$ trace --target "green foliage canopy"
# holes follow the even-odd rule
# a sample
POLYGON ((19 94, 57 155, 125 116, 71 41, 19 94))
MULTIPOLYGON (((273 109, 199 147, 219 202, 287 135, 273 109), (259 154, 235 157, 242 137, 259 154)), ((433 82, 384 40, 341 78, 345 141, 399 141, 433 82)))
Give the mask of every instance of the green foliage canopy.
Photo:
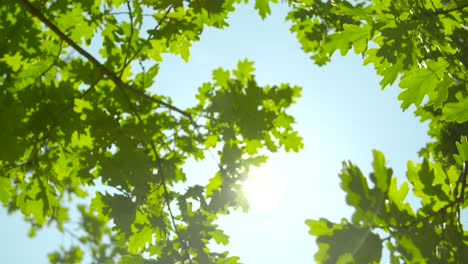
POLYGON ((415 114, 423 121, 429 120, 429 135, 435 139, 419 152, 424 162, 416 164, 408 161, 406 177, 408 181, 399 186, 391 169, 386 167, 384 155, 378 151, 374 151, 373 172, 366 178, 357 166, 350 162, 343 163, 343 168, 340 174, 342 188, 346 193, 346 202, 356 210, 350 220, 345 219, 336 224, 324 219, 306 221, 312 235, 316 236, 319 250, 315 256, 316 263, 380 263, 381 253, 384 244, 390 253, 390 263, 464 263, 468 257, 468 232, 460 221, 461 211, 468 206, 465 198, 467 194, 466 181, 468 162, 467 142, 468 130, 468 90, 466 69, 468 45, 468 5, 466 1, 425 0, 421 1, 403 0, 396 1, 384 0, 360 1, 312 1, 294 2, 295 9, 289 13, 288 18, 293 24, 291 30, 295 32, 305 52, 312 53, 311 57, 319 66, 328 63, 335 51, 339 50, 341 55, 346 55, 352 48, 356 54, 362 54, 364 64, 373 64, 376 73, 382 77, 380 84, 382 89, 397 81, 402 90, 398 96, 403 111, 413 104, 416 108, 415 114), (412 187, 412 200, 420 203, 414 209, 405 199, 409 191, 409 183, 412 187))
MULTIPOLYGON (((293 128, 294 118, 284 111, 300 96, 300 87, 284 84, 260 87, 255 80, 253 63, 247 60, 239 61, 237 69, 231 71, 220 69, 213 70, 213 80, 198 88, 197 104, 183 110, 174 105, 169 97, 148 91, 157 76, 163 53, 179 55, 187 61, 191 43, 198 40, 203 29, 208 26, 221 28, 226 26, 225 18, 239 1, 21 1, 6 1, 1 5, 0 112, 1 117, 0 156, 0 199, 10 212, 21 211, 34 230, 46 224, 55 224, 62 232, 69 217, 69 198, 86 196, 92 186, 114 190, 112 195, 102 190, 90 195, 91 204, 78 208, 82 216, 81 225, 85 235, 78 238, 82 245, 88 246, 94 263, 144 263, 238 263, 238 257, 230 257, 227 252, 211 252, 207 245, 212 242, 225 245, 229 239, 214 223, 218 214, 227 213, 229 209, 248 208, 240 189, 251 166, 258 166, 266 160, 265 151, 275 152, 281 149, 297 151, 302 147, 301 139, 293 128), (184 189, 175 185, 184 182, 191 175, 182 169, 188 158, 203 160, 208 150, 217 154, 218 170, 206 186, 194 185, 184 189)), ((84 252, 77 246, 48 255, 51 263, 76 263, 82 259, 84 252)), ((258 0, 257 7, 263 16, 268 13, 268 2, 258 0)))
MULTIPOLYGON (((207 245, 211 242, 227 245, 228 237, 214 222, 218 215, 233 209, 248 207, 240 191, 250 166, 257 166, 266 160, 264 150, 275 152, 281 149, 297 151, 303 147, 301 139, 293 128, 294 118, 285 111, 300 95, 300 88, 286 84, 261 87, 255 82, 253 63, 247 60, 240 61, 236 70, 215 69, 212 80, 198 88, 197 104, 184 110, 175 106, 169 97, 148 91, 157 76, 163 53, 172 53, 188 61, 191 43, 197 40, 205 27, 225 28, 227 16, 240 1, 171 1, 149 0, 136 1, 108 0, 65 1, 19 0, 4 2, 0 8, 0 134, 0 200, 10 212, 21 211, 34 230, 46 224, 54 224, 63 231, 69 215, 69 198, 91 196, 92 200, 88 206, 78 206, 85 235, 77 239, 90 250, 93 263, 238 263, 240 259, 225 252, 212 252, 207 245), (219 170, 205 186, 195 185, 181 191, 174 186, 191 176, 181 168, 189 158, 204 160, 207 151, 216 151, 219 170), (98 185, 113 189, 115 193, 98 192, 90 195, 86 190, 98 185)), ((324 219, 306 221, 312 235, 317 237, 318 251, 315 258, 318 263, 379 263, 384 246, 390 253, 391 263, 456 263, 468 258, 468 237, 460 219, 460 212, 468 206, 465 196, 468 153, 467 23, 468 4, 462 0, 415 0, 330 1, 304 0, 289 2, 291 10, 287 17, 303 48, 318 65, 325 65, 338 49, 343 56, 351 49, 363 56, 364 64, 373 64, 384 88, 397 81, 402 91, 399 96, 403 110, 413 105, 422 121, 430 120, 429 135, 435 139, 419 152, 423 159, 421 163, 408 162, 407 181, 399 186, 381 151, 374 151, 373 172, 367 177, 351 162, 344 162, 340 176, 347 203, 356 209, 353 216, 336 224, 324 219), (412 184, 412 196, 421 203, 415 209, 405 200, 412 184)), ((49 254, 50 263, 80 263, 84 253, 79 246, 49 254)), ((270 13, 269 0, 257 0, 254 5, 262 18, 270 13)))

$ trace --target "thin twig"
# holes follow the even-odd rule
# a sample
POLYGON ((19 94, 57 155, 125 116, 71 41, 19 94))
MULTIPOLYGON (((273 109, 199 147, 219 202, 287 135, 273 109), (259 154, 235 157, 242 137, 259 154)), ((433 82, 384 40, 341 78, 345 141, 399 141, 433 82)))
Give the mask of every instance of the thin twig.
POLYGON ((36 78, 34 83, 47 74, 56 64, 59 59, 63 49, 63 41, 61 40, 59 45, 59 49, 58 53, 54 56, 54 61, 36 78))
MULTIPOLYGON (((458 6, 448 9, 436 9, 433 11, 429 11, 423 10, 423 12, 419 14, 427 17, 425 18, 429 18, 429 16, 433 16, 446 15, 450 14, 451 12, 460 11, 458 12, 463 12, 463 9, 468 7, 468 4, 463 4, 465 5, 458 6)), ((409 21, 413 21, 417 20, 421 18, 419 15, 414 15, 409 18, 409 21)))
MULTIPOLYGON (((139 48, 133 55, 129 60, 129 62, 133 61, 139 54, 141 51, 149 42, 153 37, 154 36, 153 33, 150 33, 146 39, 143 44, 141 44, 139 48)), ((162 21, 164 21, 171 10, 173 6, 169 6, 169 7, 166 11, 163 16, 158 22, 158 23, 153 30, 153 32, 158 30, 160 27, 162 23, 162 21)), ((125 65, 124 65, 125 67, 127 66, 125 65)), ((172 110, 174 110, 173 108, 172 110)))
MULTIPOLYGON (((108 13, 111 15, 128 15, 128 12, 111 12, 113 13, 108 13)), ((153 17, 153 15, 149 14, 141 14, 142 16, 153 17)))
POLYGON ((81 238, 75 234, 69 229, 67 227, 63 226, 63 230, 64 232, 80 242, 80 243, 84 243, 81 240, 81 238))
POLYGON ((455 7, 448 9, 436 9, 434 13, 433 11, 433 14, 438 15, 444 14, 448 14, 455 11, 461 11, 465 8, 468 7, 468 4, 463 4, 463 5, 455 7))
POLYGON ((130 2, 131 1, 127 0, 128 15, 130 20, 130 33, 129 40, 127 46, 126 53, 125 51, 124 63, 121 70, 120 71, 119 78, 122 78, 122 76, 126 68, 130 63, 132 61, 129 61, 127 62, 128 57, 131 49, 133 36, 134 32, 134 24, 132 11, 131 7, 130 2))

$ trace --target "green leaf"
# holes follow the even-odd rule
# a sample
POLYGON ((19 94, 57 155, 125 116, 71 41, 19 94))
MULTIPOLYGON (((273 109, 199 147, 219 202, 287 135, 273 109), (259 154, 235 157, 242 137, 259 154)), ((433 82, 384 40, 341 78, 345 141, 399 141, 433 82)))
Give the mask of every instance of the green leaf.
POLYGON ((346 55, 348 51, 353 44, 355 53, 358 54, 364 52, 367 47, 367 42, 370 36, 371 26, 365 24, 361 26, 355 25, 345 24, 342 32, 335 33, 330 36, 328 41, 323 45, 322 49, 330 56, 334 53, 335 50, 339 49, 342 56, 346 55))
POLYGON ((439 78, 443 77, 448 64, 444 59, 439 58, 437 61, 433 61, 429 62, 427 68, 419 68, 410 74, 405 74, 402 78, 400 82, 399 86, 405 90, 399 94, 398 99, 402 101, 401 107, 405 110, 412 104, 419 107, 425 95, 432 95, 439 82, 439 78))
POLYGON ((400 252, 403 252, 409 255, 411 260, 414 261, 420 262, 424 262, 424 258, 421 253, 421 251, 411 238, 406 235, 404 235, 399 239, 399 243, 398 245, 399 247, 405 249, 403 250, 400 249, 400 252))
POLYGON ((459 97, 457 102, 451 102, 446 104, 443 108, 443 114, 441 118, 443 120, 450 122, 454 122, 463 123, 468 121, 468 97, 459 97))
POLYGON ((320 218, 319 220, 313 220, 309 219, 305 221, 306 225, 310 228, 309 233, 310 234, 314 236, 323 236, 332 235, 334 230, 335 230, 334 225, 334 224, 324 218, 320 218))
POLYGON ((213 70, 212 76, 213 74, 213 80, 216 82, 214 83, 217 87, 218 86, 222 87, 227 85, 229 80, 230 80, 230 72, 228 71, 223 70, 222 68, 217 68, 219 69, 213 70))
MULTIPOLYGON (((237 70, 234 70, 233 73, 236 78, 243 83, 246 83, 251 77, 251 75, 255 69, 253 66, 254 63, 245 59, 243 60, 238 62, 237 66, 237 70)), ((270 1, 268 0, 259 0, 262 1, 270 1)))
POLYGON ((208 135, 208 136, 205 141, 204 144, 207 149, 211 148, 216 147, 218 140, 218 135, 212 134, 214 135, 208 135))
POLYGON ((0 176, 0 201, 4 204, 2 205, 7 205, 13 193, 13 191, 11 187, 11 180, 8 178, 0 176))
POLYGON ((400 187, 400 189, 398 189, 397 180, 397 178, 392 178, 391 181, 390 187, 388 192, 388 196, 395 205, 402 211, 407 208, 403 207, 403 203, 409 190, 409 186, 407 182, 404 182, 400 187))
POLYGON ((152 229, 145 225, 142 229, 130 236, 129 241, 128 248, 128 252, 132 253, 133 254, 139 253, 144 250, 144 249, 148 242, 150 244, 152 241, 152 229))
POLYGON ((219 263, 222 264, 240 264, 239 259, 240 261, 240 258, 235 256, 233 257, 229 257, 228 259, 220 261, 219 263))
POLYGON ((407 178, 413 185, 413 191, 414 195, 423 199, 422 201, 423 205, 429 206, 432 210, 437 211, 451 201, 451 188, 447 184, 445 180, 446 176, 443 170, 438 170, 426 159, 424 159, 423 163, 416 166, 410 160, 408 163, 407 178))
POLYGON ((284 145, 286 151, 288 152, 291 150, 293 150, 295 152, 297 152, 304 147, 303 141, 302 137, 298 135, 298 132, 292 132, 292 133, 284 135, 280 138, 280 144, 284 145))
POLYGON ((383 77, 383 78, 380 83, 382 89, 389 85, 393 84, 398 77, 400 73, 401 69, 401 62, 400 65, 387 66, 381 73, 381 74, 383 77))
POLYGON ((102 201, 106 206, 103 211, 104 214, 108 215, 114 219, 115 224, 117 228, 129 235, 132 233, 130 226, 134 221, 135 217, 136 205, 131 198, 121 195, 116 195, 112 196, 107 194, 101 197, 102 201))
POLYGON ((0 57, 0 61, 4 61, 13 71, 18 71, 21 67, 23 63, 23 56, 18 52, 17 52, 13 55, 5 54, 1 59, 0 57))
POLYGON ((154 82, 154 80, 157 75, 159 71, 159 64, 154 64, 150 69, 145 72, 138 73, 135 77, 135 84, 141 89, 145 89, 151 87, 151 86, 154 82))
POLYGON ((118 264, 144 264, 145 262, 143 257, 139 255, 124 255, 118 262, 118 264))
POLYGON ((279 127, 284 127, 282 128, 290 129, 292 124, 294 123, 294 118, 291 116, 283 112, 280 112, 276 119, 274 121, 275 125, 279 127))
POLYGON ((246 149, 248 154, 251 155, 256 154, 258 151, 258 149, 263 147, 263 145, 261 141, 256 139, 252 140, 246 140, 246 149))
POLYGON ((74 106, 73 110, 77 113, 83 113, 84 108, 85 109, 89 110, 93 110, 93 107, 90 102, 79 98, 75 98, 74 101, 74 106))
POLYGON ((214 230, 216 231, 211 231, 210 230, 209 235, 211 235, 217 244, 227 245, 229 242, 229 236, 228 236, 221 230, 214 230))
POLYGON ((336 262, 338 264, 345 264, 354 263, 354 258, 352 254, 350 253, 345 253, 338 257, 338 258, 336 262))
POLYGON ((449 95, 449 89, 450 87, 453 83, 452 79, 448 76, 444 76, 443 80, 437 84, 437 86, 435 89, 436 92, 435 95, 431 96, 429 104, 433 104, 435 109, 441 108, 447 99, 449 95))
POLYGON ((85 147, 89 149, 93 149, 93 139, 90 135, 89 130, 88 128, 86 131, 86 133, 81 134, 77 132, 79 131, 74 131, 71 138, 71 147, 74 148, 83 148, 85 147))
POLYGON ((344 225, 343 228, 334 231, 333 234, 320 236, 316 240, 318 244, 327 245, 326 247, 321 246, 315 256, 315 260, 319 263, 327 264, 344 263, 350 263, 348 262, 341 262, 347 260, 352 260, 352 263, 380 263, 382 251, 382 245, 380 237, 369 230, 349 225, 344 225))
POLYGON ((359 5, 354 6, 348 2, 341 2, 335 5, 339 8, 338 9, 335 14, 346 15, 350 15, 355 16, 361 19, 366 19, 368 18, 370 14, 369 13, 371 9, 372 11, 372 6, 368 6, 367 8, 363 8, 361 7, 363 6, 359 5))
POLYGON ((267 15, 270 15, 271 13, 270 7, 269 5, 270 1, 275 3, 278 1, 276 0, 255 0, 255 9, 257 9, 262 19, 265 19, 267 15))
POLYGON ((211 196, 215 190, 217 190, 222 184, 222 178, 220 174, 218 172, 215 176, 210 179, 208 184, 206 186, 206 192, 207 196, 211 196))
POLYGON ((341 188, 347 193, 346 198, 347 203, 355 208, 360 209, 367 210, 371 208, 371 203, 369 199, 369 192, 370 192, 367 181, 360 169, 349 162, 350 163, 343 163, 343 167, 340 175, 341 181, 341 188))
POLYGON ((385 167, 385 159, 384 155, 380 152, 376 150, 373 151, 374 160, 372 164, 374 171, 374 172, 371 176, 376 186, 382 193, 386 193, 389 188, 390 182, 392 175, 392 170, 385 167))
POLYGON ((456 143, 458 154, 454 155, 454 157, 457 162, 460 166, 463 166, 464 162, 467 161, 468 161, 468 141, 466 136, 463 136, 460 141, 456 143))

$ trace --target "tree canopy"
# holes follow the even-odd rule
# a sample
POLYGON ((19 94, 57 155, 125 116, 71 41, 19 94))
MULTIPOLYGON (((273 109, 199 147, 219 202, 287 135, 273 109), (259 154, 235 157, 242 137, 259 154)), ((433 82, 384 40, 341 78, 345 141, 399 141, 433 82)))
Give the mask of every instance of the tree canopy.
POLYGON ((418 164, 408 161, 406 176, 408 180, 399 186, 391 168, 386 167, 384 155, 378 151, 374 151, 373 172, 366 178, 356 165, 350 162, 344 162, 340 173, 341 187, 346 193, 346 202, 356 210, 349 221, 346 217, 339 224, 323 219, 306 221, 312 235, 317 236, 318 251, 315 258, 318 263, 379 263, 383 246, 389 250, 391 263, 461 263, 468 258, 468 234, 460 220, 460 212, 468 206, 465 200, 468 164, 468 97, 466 64, 468 45, 467 41, 468 4, 464 1, 384 1, 303 1, 287 16, 294 24, 291 30, 295 32, 305 52, 312 53, 311 58, 319 65, 325 65, 337 49, 344 56, 352 49, 363 56, 363 64, 373 64, 376 73, 382 77, 380 84, 383 89, 396 81, 402 90, 398 96, 403 111, 411 105, 417 106, 415 113, 423 121, 430 120, 428 133, 434 140, 419 152, 424 161, 418 164), (420 203, 414 208, 405 200, 410 188, 410 183, 412 187, 411 198, 420 203))
MULTIPOLYGON (((62 249, 48 255, 50 263, 81 263, 86 246, 94 263, 240 263, 239 257, 210 250, 209 243, 228 244, 228 237, 215 223, 218 216, 234 209, 249 210, 241 189, 251 166, 258 166, 267 160, 267 152, 298 151, 303 147, 302 139, 293 126, 295 119, 286 111, 300 96, 301 88, 287 84, 260 86, 255 80, 253 62, 242 59, 234 70, 214 69, 212 80, 199 87, 195 105, 181 109, 166 95, 150 91, 165 53, 175 54, 188 61, 191 43, 198 41, 205 27, 227 28, 226 18, 241 1, 88 0, 78 1, 13 0, 0 5, 0 147, 0 200, 9 212, 20 211, 31 225, 31 235, 42 226, 54 224, 61 232, 69 219, 70 201, 78 197, 89 197, 91 203, 77 206, 83 235, 77 238, 81 245, 62 249), (184 189, 176 187, 191 176, 182 169, 188 159, 203 160, 210 152, 216 156, 218 169, 206 186, 194 185, 184 189), (103 191, 88 193, 91 187, 112 188, 113 195, 103 191)), ((407 162, 406 182, 398 184, 382 153, 374 149, 373 171, 367 178, 353 162, 345 162, 339 174, 347 203, 356 210, 352 216, 336 224, 324 218, 305 221, 320 247, 314 258, 317 263, 380 263, 384 247, 390 254, 391 263, 461 263, 468 258, 468 234, 460 220, 461 211, 466 208, 468 157, 468 92, 466 68, 468 53, 468 4, 462 0, 444 0, 300 1, 288 1, 291 10, 287 17, 303 49, 317 65, 326 65, 337 50, 344 56, 352 49, 382 77, 381 89, 397 82, 402 90, 398 98, 404 111, 413 104, 421 121, 430 120, 428 134, 433 138, 420 152, 422 163, 407 162), (407 193, 411 199, 420 202, 416 207, 408 204, 407 193)), ((255 7, 262 18, 270 14, 269 0, 255 0, 255 7)))

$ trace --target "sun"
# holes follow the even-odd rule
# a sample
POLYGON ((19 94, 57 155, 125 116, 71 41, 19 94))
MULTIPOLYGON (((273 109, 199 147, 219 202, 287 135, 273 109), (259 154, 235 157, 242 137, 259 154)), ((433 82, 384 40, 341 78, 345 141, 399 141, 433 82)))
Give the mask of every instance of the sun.
POLYGON ((243 190, 244 194, 249 202, 250 209, 256 211, 267 211, 271 210, 276 207, 282 198, 284 191, 284 183, 283 179, 270 168, 265 166, 266 167, 251 167, 250 170, 248 179, 243 183, 243 190))

